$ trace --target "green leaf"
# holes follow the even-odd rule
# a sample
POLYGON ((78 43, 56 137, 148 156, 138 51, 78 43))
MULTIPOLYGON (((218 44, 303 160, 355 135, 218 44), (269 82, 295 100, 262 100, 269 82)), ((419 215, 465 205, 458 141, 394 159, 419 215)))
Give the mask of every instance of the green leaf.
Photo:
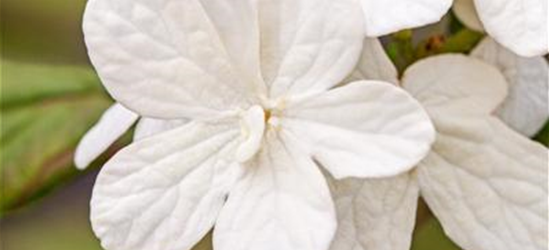
POLYGON ((483 34, 469 29, 464 28, 451 36, 447 39, 441 49, 443 53, 468 53, 481 41, 484 36, 483 34))
POLYGON ((77 62, 81 63, 88 62, 81 29, 82 15, 87 0, 2 0, 2 57, 7 58, 21 60, 26 60, 36 62, 55 62, 72 63, 77 62))
POLYGON ((415 60, 414 55, 414 47, 412 41, 413 35, 413 31, 409 29, 406 29, 393 34, 392 36, 388 37, 389 42, 386 46, 388 55, 391 60, 397 68, 397 69, 400 74, 415 60))
POLYGON ((541 143, 547 147, 549 147, 549 120, 548 120, 545 125, 543 129, 539 132, 538 133, 533 139, 541 143))
POLYGON ((462 250, 457 246, 445 235, 441 226, 435 217, 431 217, 422 224, 420 228, 416 228, 413 239, 411 250, 462 250))
POLYGON ((1 163, 0 167, 2 192, 0 198, 0 214, 25 204, 68 177, 76 174, 72 162, 73 151, 80 138, 95 122, 111 102, 103 90, 93 71, 86 67, 37 65, 2 61, 1 102, 1 130, 0 137, 1 163))
POLYGON ((415 52, 416 54, 415 58, 417 60, 425 58, 431 56, 444 53, 463 53, 467 54, 481 41, 484 36, 483 34, 469 29, 463 28, 455 33, 447 35, 434 35, 430 37, 426 40, 420 42, 417 47, 415 52))

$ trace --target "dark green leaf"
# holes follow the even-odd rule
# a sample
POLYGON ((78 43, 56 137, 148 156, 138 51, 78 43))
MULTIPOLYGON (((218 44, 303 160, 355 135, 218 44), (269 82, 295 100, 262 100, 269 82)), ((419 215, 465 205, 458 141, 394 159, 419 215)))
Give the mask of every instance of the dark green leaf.
POLYGON ((434 217, 430 217, 428 220, 423 223, 420 228, 416 228, 413 239, 412 246, 411 250, 462 250, 457 246, 444 234, 443 230, 438 221, 434 217))
POLYGON ((2 0, 2 56, 6 58, 22 60, 27 60, 35 62, 61 62, 65 63, 80 62, 78 63, 87 62, 87 58, 81 29, 82 15, 87 0, 2 0))
POLYGON ((547 147, 549 147, 549 121, 547 121, 544 127, 533 139, 541 143, 547 147))

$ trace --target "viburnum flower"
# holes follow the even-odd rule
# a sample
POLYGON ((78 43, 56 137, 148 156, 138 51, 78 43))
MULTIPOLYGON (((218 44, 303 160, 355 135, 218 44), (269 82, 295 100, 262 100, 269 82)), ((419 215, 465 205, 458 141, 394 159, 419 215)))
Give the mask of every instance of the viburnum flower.
MULTIPOLYGON (((393 0, 389 1, 367 0, 357 0, 363 12, 364 21, 363 22, 366 35, 372 37, 384 35, 404 29, 417 27, 433 23, 439 21, 452 5, 452 0, 393 0)), ((139 119, 139 115, 119 104, 116 104, 107 111, 101 120, 83 139, 78 148, 75 161, 78 168, 82 169, 86 167, 122 135, 139 119)), ((135 136, 139 138, 141 134, 145 134, 149 135, 163 130, 163 128, 170 128, 181 123, 177 121, 168 123, 172 125, 165 125, 162 119, 149 119, 145 118, 142 125, 138 125, 135 136)), ((368 70, 374 71, 378 69, 373 68, 368 70)), ((243 22, 248 20, 239 20, 243 22)))
MULTIPOLYGON (((390 84, 379 81, 360 81, 341 86, 337 86, 352 70, 359 58, 364 34, 362 12, 354 0, 291 0, 239 1, 157 0, 89 0, 84 19, 84 31, 90 57, 104 85, 116 101, 131 111, 118 131, 94 144, 92 136, 89 145, 106 145, 139 116, 159 120, 162 132, 146 135, 120 151, 102 168, 95 185, 91 205, 91 220, 94 231, 105 248, 111 250, 188 250, 216 225, 213 231, 214 249, 247 250, 257 249, 298 250, 320 250, 328 248, 336 229, 336 212, 325 178, 319 166, 338 179, 349 177, 387 177, 407 171, 426 155, 434 138, 434 131, 428 116, 417 101, 404 91, 390 84), (173 128, 166 128, 165 120, 173 121, 173 128)), ((101 134, 101 121, 91 134, 101 134)), ((112 112, 126 112, 119 105, 112 112)))
MULTIPOLYGON (((520 96, 507 97, 508 85, 502 72, 492 65, 472 57, 454 54, 435 56, 419 61, 406 70, 402 79, 398 80, 396 70, 387 58, 380 45, 377 52, 369 52, 358 65, 377 65, 379 73, 366 72, 363 67, 358 67, 355 79, 375 79, 396 82, 420 101, 426 109, 434 123, 438 136, 430 154, 411 171, 396 177, 380 179, 358 179, 332 180, 331 184, 338 214, 338 230, 331 250, 390 250, 406 250, 410 248, 418 198, 420 194, 442 225, 447 235, 463 249, 488 250, 547 250, 548 189, 548 150, 542 145, 529 139, 510 128, 496 116, 497 110, 502 108, 501 103, 515 103, 520 96), (378 55, 377 60, 370 55, 378 55)), ((514 81, 531 69, 516 67, 517 72, 510 75, 511 69, 507 67, 509 79, 514 81)), ((507 55, 506 51, 500 49, 486 53, 496 57, 507 55)), ((485 43, 478 46, 476 54, 492 45, 485 43)))
MULTIPOLYGON (((500 45, 490 37, 486 37, 471 51, 471 56, 478 58, 498 68, 505 77, 509 86, 508 95, 504 101, 497 109, 495 114, 510 127, 526 136, 531 137, 539 131, 549 118, 548 96, 549 92, 549 63, 541 56, 528 58, 520 56, 500 45)), ((115 104, 107 110, 100 121, 82 140, 76 152, 76 167, 83 169, 94 160, 122 135, 129 130, 138 119, 138 115, 119 104, 115 104)), ((369 79, 376 79, 396 83, 398 82, 396 70, 376 39, 365 39, 363 54, 357 68, 346 81, 369 79)), ((148 118, 142 118, 137 126, 133 135, 136 140, 173 128, 184 123, 186 120, 164 120, 148 118)))
MULTIPOLYGON (((367 36, 374 37, 384 35, 404 29, 418 27, 439 21, 452 5, 452 0, 393 0, 389 1, 367 0, 358 0, 363 11, 365 33, 367 36)), ((84 169, 130 128, 139 119, 139 115, 119 104, 117 104, 107 110, 101 120, 82 140, 76 152, 75 160, 76 166, 80 169, 84 169)), ((161 131, 165 128, 170 128, 182 122, 172 121, 168 123, 172 125, 166 125, 162 119, 145 119, 141 122, 145 125, 138 125, 136 132, 136 137, 140 138, 142 133, 149 135, 161 131)))
POLYGON ((455 0, 453 10, 456 15, 465 25, 474 30, 482 32, 486 32, 499 43, 516 53, 522 56, 531 57, 545 54, 549 52, 549 23, 547 18, 549 14, 549 6, 547 0, 504 0, 455 0))

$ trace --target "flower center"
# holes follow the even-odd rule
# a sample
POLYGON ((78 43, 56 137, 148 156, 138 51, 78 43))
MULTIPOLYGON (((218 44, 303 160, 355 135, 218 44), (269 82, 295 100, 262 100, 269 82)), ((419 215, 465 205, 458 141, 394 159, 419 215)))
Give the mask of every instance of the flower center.
POLYGON ((261 97, 261 106, 263 107, 264 113, 264 121, 269 128, 272 128, 277 129, 279 120, 278 117, 282 116, 285 105, 285 103, 284 99, 269 99, 265 97, 261 97))
POLYGON ((244 139, 237 151, 237 160, 241 162, 249 161, 259 150, 261 146, 263 137, 266 129, 278 129, 279 125, 279 121, 278 116, 282 115, 283 106, 283 102, 279 100, 269 100, 266 98, 262 98, 261 105, 254 105, 247 110, 240 113, 242 135, 244 139))
POLYGON ((267 124, 269 121, 272 115, 272 111, 270 109, 266 109, 265 111, 264 109, 264 122, 267 124))

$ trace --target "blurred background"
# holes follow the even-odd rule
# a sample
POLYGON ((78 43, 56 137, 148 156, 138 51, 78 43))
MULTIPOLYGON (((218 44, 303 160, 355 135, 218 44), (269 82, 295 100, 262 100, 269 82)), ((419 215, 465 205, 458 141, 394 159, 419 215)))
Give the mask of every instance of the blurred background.
MULTIPOLYGON (((129 141, 130 134, 123 138, 112 147, 106 155, 85 172, 76 171, 72 163, 74 149, 79 139, 92 125, 112 102, 103 89, 88 61, 81 31, 81 19, 86 0, 1 0, 1 98, 0 138, 1 144, 0 242, 2 250, 97 250, 102 249, 90 229, 88 203, 97 170, 106 159, 129 141)), ((383 39, 390 55, 401 70, 415 60, 430 54, 451 51, 465 51, 473 46, 482 36, 464 29, 450 15, 442 25, 433 26, 414 32, 404 31, 383 39), (467 46, 454 47, 456 41, 467 46)), ((439 225, 421 201, 413 244, 413 250, 458 250, 444 235, 439 225)), ((197 249, 203 250, 212 249, 207 238, 197 249)))

